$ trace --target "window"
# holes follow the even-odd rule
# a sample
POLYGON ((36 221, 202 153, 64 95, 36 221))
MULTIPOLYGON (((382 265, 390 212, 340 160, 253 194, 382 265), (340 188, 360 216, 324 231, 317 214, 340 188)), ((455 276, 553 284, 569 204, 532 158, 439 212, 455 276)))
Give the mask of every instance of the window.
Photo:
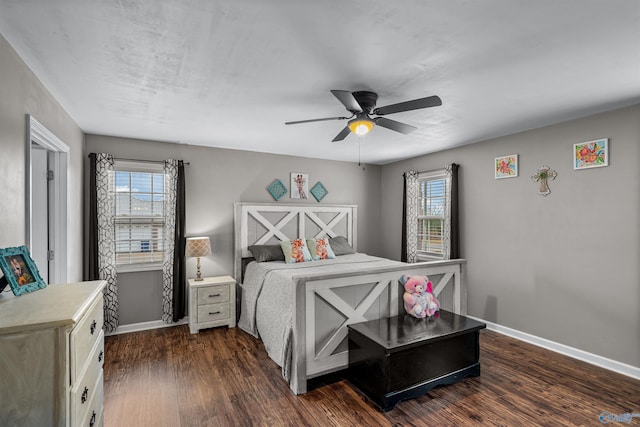
POLYGON ((446 253, 446 235, 447 237, 446 229, 448 225, 447 215, 449 191, 448 178, 445 170, 441 170, 431 172, 421 173, 418 178, 418 229, 417 236, 418 240, 417 253, 426 257, 444 258, 446 253))
POLYGON ((125 161, 117 161, 115 165, 115 211, 116 266, 160 264, 163 260, 164 242, 164 227, 165 221, 164 208, 165 194, 163 165, 159 163, 145 163, 125 161))

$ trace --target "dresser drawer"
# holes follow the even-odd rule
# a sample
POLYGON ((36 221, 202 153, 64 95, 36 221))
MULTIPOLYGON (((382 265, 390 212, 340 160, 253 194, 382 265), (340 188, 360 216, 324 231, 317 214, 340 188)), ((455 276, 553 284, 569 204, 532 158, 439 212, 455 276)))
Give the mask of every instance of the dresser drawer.
POLYGON ((88 360, 87 369, 93 369, 98 365, 98 369, 102 369, 104 364, 104 331, 101 331, 101 335, 98 340, 93 351, 91 353, 88 360))
POLYGON ((228 284, 224 284, 222 285, 218 285, 203 287, 197 289, 197 305, 205 305, 225 302, 229 301, 229 297, 230 293, 228 284))
POLYGON ((100 331, 99 340, 96 344, 87 358, 86 369, 75 383, 72 384, 71 395, 71 415, 73 420, 81 420, 85 418, 87 412, 91 406, 90 401, 95 400, 94 396, 98 394, 102 395, 102 380, 101 380, 104 357, 104 346, 103 331, 100 331))
POLYGON ((197 321, 199 324, 214 321, 221 320, 229 318, 229 303, 225 303, 221 304, 210 304, 206 305, 198 306, 197 321))
POLYGON ((71 332, 70 339, 71 373, 71 382, 73 385, 82 372, 86 361, 101 333, 103 325, 103 299, 101 294, 85 315, 71 332))
POLYGON ((88 407, 83 419, 80 423, 71 425, 87 427, 99 427, 103 425, 103 374, 101 372, 95 386, 96 392, 88 403, 88 407))

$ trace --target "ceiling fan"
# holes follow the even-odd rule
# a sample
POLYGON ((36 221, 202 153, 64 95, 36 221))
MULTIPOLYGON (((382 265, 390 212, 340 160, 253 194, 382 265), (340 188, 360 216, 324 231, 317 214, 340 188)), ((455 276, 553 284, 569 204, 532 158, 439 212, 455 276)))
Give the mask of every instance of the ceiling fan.
POLYGON ((332 94, 341 102, 352 115, 348 117, 333 117, 285 122, 286 125, 335 120, 349 120, 347 125, 331 142, 342 141, 352 132, 359 136, 367 133, 376 125, 404 134, 408 134, 418 129, 413 126, 383 117, 370 117, 379 116, 443 105, 441 100, 437 95, 375 108, 378 96, 375 92, 367 91, 359 91, 351 92, 343 90, 331 90, 332 94))

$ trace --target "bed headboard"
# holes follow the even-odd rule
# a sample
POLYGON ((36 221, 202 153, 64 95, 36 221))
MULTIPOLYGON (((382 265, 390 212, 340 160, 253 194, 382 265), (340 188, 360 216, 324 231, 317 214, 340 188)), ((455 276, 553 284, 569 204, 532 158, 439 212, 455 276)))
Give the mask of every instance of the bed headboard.
POLYGON ((353 248, 357 251, 357 205, 324 205, 269 203, 255 203, 235 202, 234 208, 235 247, 234 256, 234 276, 240 283, 242 275, 242 259, 252 257, 248 247, 252 245, 269 244, 275 244, 283 240, 290 240, 298 238, 317 238, 326 236, 333 237, 340 235, 345 236, 353 248))

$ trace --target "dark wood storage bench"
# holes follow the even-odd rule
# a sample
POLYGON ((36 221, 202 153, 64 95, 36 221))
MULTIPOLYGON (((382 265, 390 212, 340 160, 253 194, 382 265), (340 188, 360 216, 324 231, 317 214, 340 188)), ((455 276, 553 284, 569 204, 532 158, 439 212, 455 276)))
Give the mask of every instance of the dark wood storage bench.
POLYGON ((353 324, 348 326, 349 363, 348 373, 350 382, 354 385, 384 411, 392 410, 399 401, 420 396, 437 386, 454 383, 466 377, 480 375, 479 352, 479 330, 485 328, 486 324, 441 309, 439 318, 419 319, 405 315, 353 324))

